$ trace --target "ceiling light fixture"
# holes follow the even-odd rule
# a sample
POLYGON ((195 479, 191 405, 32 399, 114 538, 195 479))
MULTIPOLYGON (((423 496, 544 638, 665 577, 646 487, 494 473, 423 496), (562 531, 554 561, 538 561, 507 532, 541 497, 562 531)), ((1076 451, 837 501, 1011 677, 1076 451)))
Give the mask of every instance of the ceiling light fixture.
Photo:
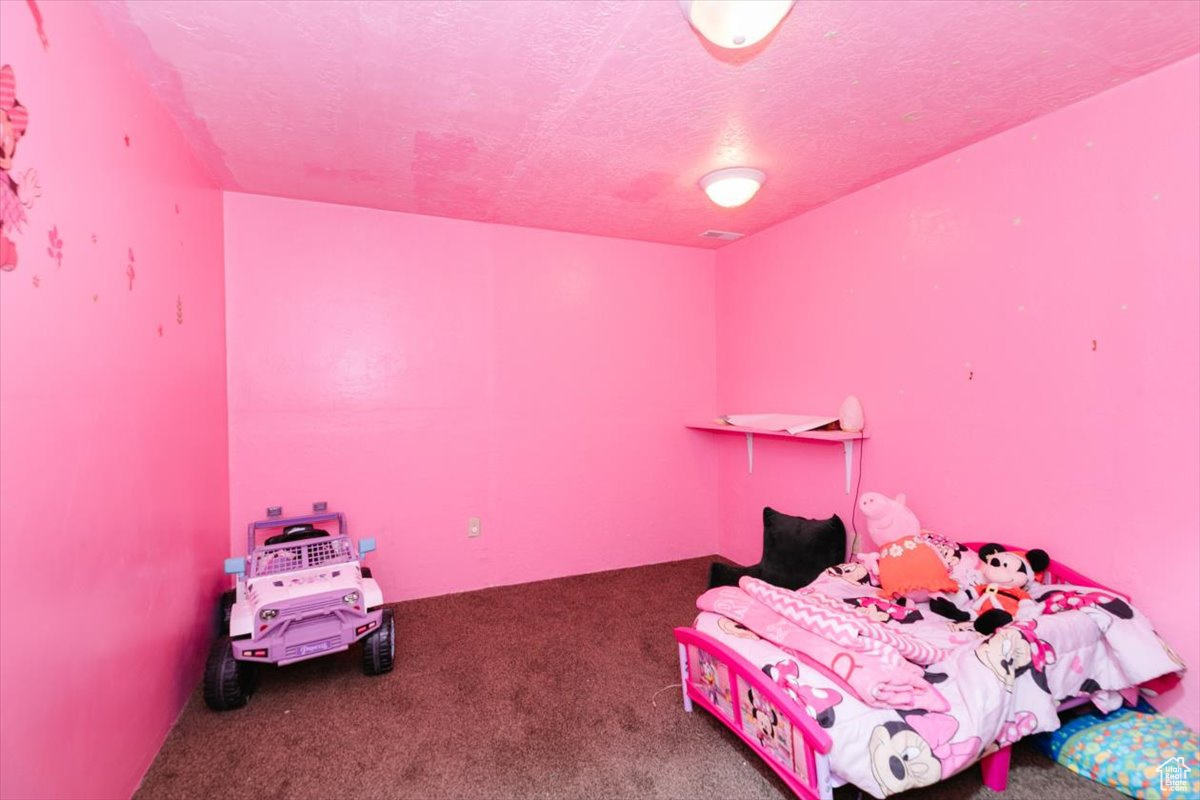
POLYGON ((715 45, 723 48, 734 49, 752 46, 766 37, 778 25, 791 9, 794 0, 679 0, 681 9, 685 17, 698 32, 715 45))
POLYGON ((700 179, 699 184, 713 202, 722 207, 731 208, 741 206, 753 198, 765 180, 765 173, 757 169, 745 167, 734 167, 717 170, 709 173, 700 179))

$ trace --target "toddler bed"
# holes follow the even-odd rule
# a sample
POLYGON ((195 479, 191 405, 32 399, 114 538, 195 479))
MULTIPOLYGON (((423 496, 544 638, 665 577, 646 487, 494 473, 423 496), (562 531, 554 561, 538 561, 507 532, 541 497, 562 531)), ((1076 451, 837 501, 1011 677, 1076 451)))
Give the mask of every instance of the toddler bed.
MULTIPOLYGON (((927 603, 894 604, 879 597, 871 570, 856 562, 828 569, 808 587, 794 593, 750 579, 705 593, 698 601, 701 612, 691 628, 675 628, 686 711, 698 704, 735 732, 774 769, 799 798, 831 799, 833 787, 849 782, 879 798, 938 781, 981 761, 984 784, 998 792, 1006 787, 1010 744, 1025 736, 1059 728, 1057 711, 1090 702, 1107 711, 1135 698, 1141 686, 1149 691, 1177 681, 1184 665, 1125 596, 1054 562, 1030 593, 1036 602, 989 637, 931 613, 927 603)), ((966 586, 976 565, 963 558, 954 575, 966 586)))

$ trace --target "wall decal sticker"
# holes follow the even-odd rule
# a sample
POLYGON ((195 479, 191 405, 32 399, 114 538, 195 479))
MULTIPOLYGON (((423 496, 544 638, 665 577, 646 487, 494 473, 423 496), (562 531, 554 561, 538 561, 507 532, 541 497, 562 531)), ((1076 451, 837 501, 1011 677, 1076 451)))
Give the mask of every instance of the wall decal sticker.
POLYGON ((127 133, 124 137, 124 141, 126 148, 130 147, 130 138, 128 134, 127 133))
POLYGON ((49 245, 47 251, 52 259, 56 261, 57 267, 61 268, 63 253, 63 240, 59 235, 55 224, 48 232, 49 245))
POLYGON ((92 298, 93 303, 97 303, 99 298, 99 296, 97 293, 93 293, 92 298))
POLYGON ((176 314, 177 324, 182 325, 183 323, 183 307, 181 297, 177 296, 176 314))
POLYGON ((37 34, 42 44, 44 50, 48 50, 49 44, 48 38, 44 30, 44 22, 39 8, 38 7, 36 0, 25 0, 34 20, 37 34))
POLYGON ((159 338, 163 337, 164 333, 164 329, 162 324, 160 323, 157 327, 157 331, 159 338))
POLYGON ((93 233, 91 236, 91 240, 93 244, 97 244, 98 243, 98 239, 97 234, 93 233))
POLYGON ((32 276, 32 285, 36 288, 40 287, 40 277, 36 274, 32 276))
POLYGON ((135 269, 134 264, 135 260, 132 248, 129 248, 128 253, 128 262, 125 274, 128 279, 128 288, 130 292, 134 289, 135 269))
POLYGON ((175 213, 178 215, 180 212, 180 208, 178 203, 175 203, 174 206, 175 213))
POLYGON ((26 210, 32 208, 41 191, 36 170, 28 169, 19 174, 13 173, 13 162, 18 142, 26 133, 29 121, 29 112, 16 98, 16 85, 15 74, 11 65, 3 65, 0 69, 0 271, 13 271, 18 263, 16 243, 9 237, 21 231, 26 220, 26 210))

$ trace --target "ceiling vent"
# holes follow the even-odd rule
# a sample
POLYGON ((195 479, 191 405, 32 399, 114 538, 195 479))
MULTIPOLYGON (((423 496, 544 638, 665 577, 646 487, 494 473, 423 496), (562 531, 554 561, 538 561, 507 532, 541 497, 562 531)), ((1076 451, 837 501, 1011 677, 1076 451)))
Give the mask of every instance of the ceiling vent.
POLYGON ((734 232, 715 230, 708 230, 700 234, 701 238, 715 239, 719 240, 728 241, 736 240, 742 238, 744 234, 734 232))

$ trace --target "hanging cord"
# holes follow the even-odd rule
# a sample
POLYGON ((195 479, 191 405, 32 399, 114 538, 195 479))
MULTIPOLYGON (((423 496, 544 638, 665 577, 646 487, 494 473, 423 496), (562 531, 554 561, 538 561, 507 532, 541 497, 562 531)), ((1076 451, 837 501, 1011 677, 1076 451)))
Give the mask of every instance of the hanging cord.
POLYGON ((865 438, 858 440, 859 448, 859 461, 854 500, 850 513, 852 522, 853 538, 850 553, 852 557, 857 553, 859 538, 856 519, 863 472, 863 459, 865 451, 865 438))
POLYGON ((657 708, 656 701, 657 696, 663 692, 668 690, 677 688, 682 689, 682 683, 676 683, 664 687, 655 692, 652 696, 651 703, 652 701, 652 707, 657 708))

